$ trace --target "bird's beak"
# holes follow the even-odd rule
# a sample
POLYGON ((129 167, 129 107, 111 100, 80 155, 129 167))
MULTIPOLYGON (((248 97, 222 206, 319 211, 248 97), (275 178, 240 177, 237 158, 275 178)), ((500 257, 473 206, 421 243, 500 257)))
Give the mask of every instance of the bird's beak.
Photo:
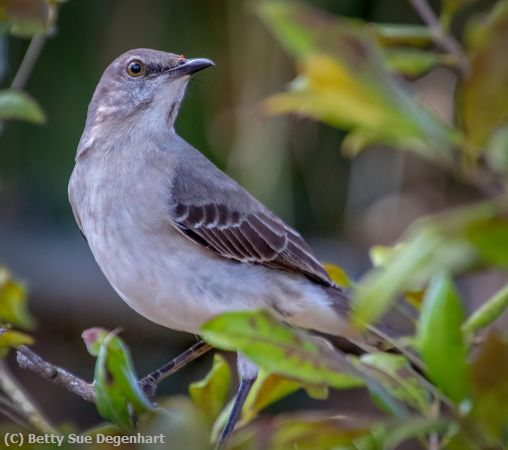
POLYGON ((200 71, 208 67, 215 65, 213 61, 209 59, 205 58, 197 58, 193 59, 188 59, 173 69, 172 72, 178 76, 191 75, 200 71))

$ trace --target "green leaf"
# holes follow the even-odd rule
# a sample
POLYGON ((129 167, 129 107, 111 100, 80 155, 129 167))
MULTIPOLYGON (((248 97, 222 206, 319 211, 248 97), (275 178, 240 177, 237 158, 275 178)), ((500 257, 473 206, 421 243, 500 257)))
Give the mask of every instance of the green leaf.
POLYGON ((6 323, 26 329, 31 329, 35 326, 35 321, 28 311, 27 306, 27 301, 26 290, 22 284, 14 280, 8 270, 0 266, 0 322, 6 323))
POLYGON ((353 321, 360 328, 378 320, 388 311, 399 294, 425 285, 433 275, 445 272, 458 273, 483 260, 493 261, 494 257, 502 258, 504 232, 497 232, 494 226, 505 213, 504 203, 484 202, 475 205, 455 210, 445 214, 428 218, 415 224, 402 239, 403 245, 398 247, 384 262, 383 266, 372 269, 355 285, 352 298, 353 321), (488 234, 483 236, 485 230, 485 223, 489 223, 488 234))
POLYGON ((38 104, 27 94, 23 92, 8 90, 0 90, 0 119, 13 119, 22 120, 39 124, 44 123, 45 119, 44 114, 38 104))
POLYGON ((370 374, 380 382, 390 394, 423 413, 429 412, 429 395, 412 369, 406 358, 400 355, 388 354, 390 353, 377 353, 365 354, 360 357, 361 363, 371 369, 370 374))
POLYGON ((469 53, 471 60, 471 73, 459 87, 458 96, 460 118, 464 126, 471 149, 475 154, 485 148, 494 130, 505 125, 508 120, 508 58, 506 58, 506 43, 508 39, 508 1, 504 0, 498 2, 489 15, 475 26, 469 28, 474 31, 469 35, 469 53))
POLYGON ((201 333, 206 341, 216 347, 226 350, 235 350, 244 354, 265 371, 276 373, 294 380, 315 385, 328 385, 338 388, 349 388, 362 385, 351 365, 342 355, 336 352, 322 341, 312 337, 301 331, 296 331, 281 323, 269 312, 263 310, 253 311, 231 312, 215 317, 202 326, 201 333))
POLYGON ((229 390, 230 378, 230 370, 228 364, 220 354, 215 354, 212 369, 203 380, 190 384, 189 389, 190 396, 196 407, 202 412, 204 416, 211 425, 214 422, 226 403, 229 390))
POLYGON ((410 47, 422 47, 431 45, 433 42, 432 34, 429 28, 425 26, 400 24, 389 24, 373 23, 368 25, 369 30, 373 33, 379 44, 384 47, 395 47, 399 46, 410 47))
POLYGON ((424 75, 439 65, 448 65, 451 61, 444 55, 435 52, 412 49, 387 49, 384 53, 387 67, 391 71, 402 74, 410 78, 416 78, 424 75))
POLYGON ((338 19, 298 2, 274 0, 261 3, 260 15, 287 49, 298 59, 299 77, 292 84, 288 92, 274 95, 265 102, 266 111, 272 114, 280 114, 293 112, 305 115, 343 129, 351 130, 355 138, 346 140, 342 148, 349 152, 360 150, 366 145, 374 142, 417 151, 427 158, 450 161, 449 145, 459 141, 459 135, 431 113, 403 88, 386 68, 381 49, 373 38, 361 24, 338 19))
POLYGON ((82 335, 90 353, 97 357, 94 376, 94 382, 96 394, 96 405, 101 416, 124 429, 131 429, 135 424, 136 416, 152 408, 151 404, 140 387, 131 360, 129 351, 121 339, 113 333, 99 328, 93 328, 84 331, 82 335))
POLYGON ((464 318, 463 307, 452 281, 447 275, 441 274, 434 277, 426 294, 418 326, 418 346, 429 377, 449 398, 458 404, 470 398, 471 393, 470 384, 470 375, 467 364, 467 349, 461 329, 464 318))
POLYGON ((477 419, 495 440, 500 439, 504 435, 506 444, 506 430, 508 426, 508 342, 506 338, 500 335, 490 334, 471 364, 472 380, 475 398, 472 416, 477 419))
POLYGON ((467 335, 471 334, 490 325, 504 313, 508 307, 508 283, 492 297, 488 300, 469 317, 462 327, 462 331, 467 335))

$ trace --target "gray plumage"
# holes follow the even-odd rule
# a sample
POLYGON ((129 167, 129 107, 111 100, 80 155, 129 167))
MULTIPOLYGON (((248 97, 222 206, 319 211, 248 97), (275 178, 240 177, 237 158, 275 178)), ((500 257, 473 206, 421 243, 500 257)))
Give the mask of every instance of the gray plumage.
POLYGON ((86 238, 100 268, 119 295, 134 309, 149 319, 173 329, 197 333, 202 323, 215 315, 226 311, 268 307, 289 323, 337 335, 349 335, 350 331, 347 321, 347 300, 333 283, 302 237, 175 133, 174 124, 190 75, 213 63, 207 60, 187 60, 172 54, 145 49, 128 51, 112 63, 103 74, 89 107, 86 125, 77 151, 75 167, 69 185, 69 197, 77 223, 86 238), (130 76, 130 68, 139 63, 143 65, 143 75, 130 76))

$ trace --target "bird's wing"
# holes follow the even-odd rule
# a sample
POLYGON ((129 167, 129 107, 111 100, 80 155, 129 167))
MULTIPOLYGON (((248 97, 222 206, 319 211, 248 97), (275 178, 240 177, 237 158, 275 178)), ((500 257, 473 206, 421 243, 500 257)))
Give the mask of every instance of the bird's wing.
POLYGON ((171 184, 170 194, 172 210, 171 215, 174 223, 181 232, 193 241, 209 248, 221 256, 243 262, 258 264, 300 273, 324 285, 331 286, 333 282, 301 236, 231 179, 209 162, 203 170, 187 165, 179 165, 171 184))

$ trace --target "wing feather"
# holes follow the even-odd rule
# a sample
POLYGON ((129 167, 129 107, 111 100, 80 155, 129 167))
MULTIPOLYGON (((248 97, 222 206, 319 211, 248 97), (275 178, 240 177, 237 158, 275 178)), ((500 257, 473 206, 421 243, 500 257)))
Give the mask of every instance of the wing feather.
MULTIPOLYGON (((311 249, 300 235, 238 185, 206 160, 208 170, 212 169, 212 180, 198 177, 197 172, 183 166, 178 168, 171 184, 170 196, 172 203, 171 217, 178 230, 195 242, 207 247, 223 257, 243 262, 265 265, 274 268, 300 273, 324 285, 330 286, 334 284, 322 266, 313 255, 311 249)), ((200 159, 200 164, 206 164, 200 159)))

